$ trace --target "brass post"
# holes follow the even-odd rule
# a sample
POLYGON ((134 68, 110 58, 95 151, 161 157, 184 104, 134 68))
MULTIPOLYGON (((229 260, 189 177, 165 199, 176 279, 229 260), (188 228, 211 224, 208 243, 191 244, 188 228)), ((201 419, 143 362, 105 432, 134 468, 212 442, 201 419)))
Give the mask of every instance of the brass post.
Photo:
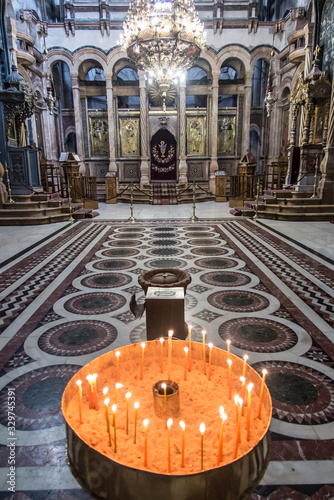
POLYGON ((193 214, 190 219, 193 221, 194 221, 198 220, 198 218, 195 214, 196 206, 195 201, 196 203, 196 197, 195 193, 196 189, 196 185, 194 181, 193 183, 193 214))
POLYGON ((314 178, 313 193, 311 197, 311 199, 317 198, 316 192, 317 188, 317 178, 319 163, 319 156, 318 154, 316 158, 315 169, 314 178))
POLYGON ((8 169, 7 162, 5 162, 5 170, 7 178, 7 187, 9 195, 9 199, 8 202, 10 203, 14 203, 16 202, 12 199, 11 192, 10 181, 8 169))
POLYGON ((256 199, 255 212, 254 217, 253 215, 253 220, 256 221, 258 217, 258 202, 259 198, 260 182, 260 178, 258 178, 257 185, 256 199))
POLYGON ((74 219, 72 215, 71 196, 71 190, 70 192, 71 187, 69 181, 68 183, 68 187, 67 185, 68 192, 68 196, 70 212, 70 220, 72 224, 74 221, 74 219))
POLYGON ((128 221, 135 222, 136 220, 136 219, 133 215, 133 184, 131 181, 130 196, 130 207, 131 215, 128 221))

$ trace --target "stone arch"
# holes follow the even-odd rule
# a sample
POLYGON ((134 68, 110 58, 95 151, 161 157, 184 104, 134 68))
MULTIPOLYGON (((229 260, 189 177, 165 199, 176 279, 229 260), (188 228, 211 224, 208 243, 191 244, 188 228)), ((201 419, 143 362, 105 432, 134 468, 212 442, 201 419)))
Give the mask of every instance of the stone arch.
POLYGON ((83 48, 74 54, 73 59, 73 67, 71 72, 71 76, 81 76, 81 74, 84 70, 83 68, 90 62, 92 63, 92 67, 97 64, 96 67, 100 67, 104 72, 105 75, 107 67, 107 62, 106 57, 100 50, 92 48, 83 48))
POLYGON ((111 79, 113 75, 115 70, 114 69, 115 65, 116 65, 121 61, 127 62, 127 64, 126 65, 135 67, 127 57, 127 55, 121 47, 117 47, 117 48, 109 53, 106 59, 107 67, 105 71, 105 76, 111 79))
POLYGON ((212 50, 208 49, 200 54, 200 60, 204 61, 205 60, 210 68, 210 73, 212 76, 215 72, 219 72, 217 56, 212 50))
POLYGON ((288 76, 289 77, 285 77, 283 81, 281 83, 279 90, 278 98, 282 100, 283 96, 285 89, 289 89, 290 94, 292 90, 292 77, 288 76))
POLYGON ((265 47, 261 46, 263 47, 259 47, 252 52, 251 55, 251 59, 250 63, 251 67, 250 68, 253 73, 254 71, 254 67, 256 63, 259 59, 261 59, 265 60, 268 64, 269 66, 271 58, 271 53, 273 49, 272 47, 265 47))
POLYGON ((218 67, 217 71, 221 72, 220 71, 221 66, 225 63, 225 61, 229 59, 233 59, 240 60, 244 66, 245 75, 249 73, 251 69, 250 66, 250 55, 248 51, 244 48, 239 46, 230 45, 225 47, 219 52, 218 57, 218 67))
POLYGON ((62 61, 66 63, 70 69, 73 65, 73 58, 67 51, 59 49, 51 49, 48 53, 48 59, 50 63, 52 70, 52 66, 58 62, 62 61))

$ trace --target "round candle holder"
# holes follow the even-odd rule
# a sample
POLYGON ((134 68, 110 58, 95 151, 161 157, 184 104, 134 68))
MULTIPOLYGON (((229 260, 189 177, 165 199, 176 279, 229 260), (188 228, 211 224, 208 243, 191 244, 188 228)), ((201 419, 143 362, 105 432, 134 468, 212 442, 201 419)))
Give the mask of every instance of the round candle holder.
POLYGON ((179 399, 179 385, 175 381, 169 380, 161 380, 153 385, 153 390, 154 410, 156 415, 160 418, 171 418, 169 417, 177 418, 180 412, 179 399), (166 384, 166 403, 165 400, 165 393, 162 387, 163 382, 166 384))
MULTIPOLYGON (((82 367, 68 383, 62 396, 62 409, 65 421, 67 441, 67 454, 69 465, 74 476, 91 497, 98 500, 145 500, 149 497, 154 499, 167 500, 174 498, 178 500, 245 500, 249 497, 261 480, 269 463, 271 451, 269 429, 272 412, 272 404, 270 394, 266 384, 263 391, 261 425, 251 445, 240 450, 235 459, 231 455, 227 460, 225 450, 223 465, 216 466, 212 461, 208 466, 209 459, 215 451, 211 448, 206 451, 204 467, 202 472, 198 466, 193 472, 182 469, 169 473, 156 472, 149 467, 144 467, 144 460, 137 465, 126 463, 136 455, 144 454, 143 437, 140 445, 140 432, 143 436, 142 419, 137 430, 138 447, 121 460, 118 453, 114 453, 113 448, 105 444, 104 451, 96 449, 95 436, 98 431, 102 434, 104 444, 108 442, 108 434, 103 425, 96 426, 97 410, 88 410, 88 397, 83 398, 83 424, 79 425, 78 408, 78 391, 77 380, 85 380, 88 374, 97 373, 101 379, 103 373, 112 384, 116 373, 116 364, 114 351, 110 351, 82 367)), ((140 366, 141 348, 140 343, 119 348, 121 362, 131 363, 136 367, 140 366)), ((245 374, 247 381, 254 384, 254 398, 259 399, 262 377, 247 364, 245 374)), ((214 347, 212 351, 213 380, 215 375, 214 367, 227 367, 227 352, 214 347)), ((189 345, 187 341, 173 342, 173 360, 172 371, 178 359, 180 366, 184 366, 184 347, 189 345)), ((161 347, 159 340, 146 342, 145 359, 159 360, 161 347)), ((203 349, 201 343, 192 342, 192 352, 193 368, 190 375, 194 373, 194 363, 198 362, 199 367, 202 363, 203 349)), ((238 381, 243 371, 243 360, 230 353, 233 364, 233 372, 238 381)), ((180 418, 186 422, 190 412, 184 401, 183 390, 181 386, 180 409, 180 418)), ((141 415, 140 419, 149 417, 148 440, 150 436, 151 422, 156 418, 161 428, 167 432, 162 421, 154 415, 152 403, 152 412, 148 415, 141 415)), ((121 449, 123 439, 130 439, 125 437, 125 430, 118 429, 117 444, 121 449)), ((210 417, 205 412, 205 403, 202 412, 198 417, 208 425, 210 417)), ((212 385, 212 393, 206 393, 204 401, 217 396, 214 381, 212 385)), ((167 460, 167 444, 162 450, 158 449, 159 455, 167 460)), ((148 456, 152 448, 157 449, 157 443, 149 440, 148 456)), ((234 421, 235 411, 229 413, 229 420, 234 421)), ((219 435, 219 417, 217 423, 217 446, 219 435)), ((152 394, 152 382, 147 387, 147 391, 152 394)), ((145 380, 137 380, 138 385, 145 384, 145 380)), ((192 390, 198 389, 197 380, 192 390)), ((196 444, 200 442, 199 429, 196 444)), ((176 430, 176 421, 171 428, 176 430)), ((217 410, 221 401, 217 401, 217 410)), ((254 408, 255 421, 257 412, 254 408)), ((160 362, 156 363, 158 371, 160 362)), ((183 383, 180 376, 179 385, 183 383)))

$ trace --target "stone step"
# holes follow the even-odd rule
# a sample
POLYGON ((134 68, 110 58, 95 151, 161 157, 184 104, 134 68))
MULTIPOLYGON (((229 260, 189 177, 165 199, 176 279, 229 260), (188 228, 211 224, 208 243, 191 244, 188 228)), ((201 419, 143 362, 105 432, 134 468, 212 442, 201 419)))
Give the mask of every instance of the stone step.
POLYGON ((36 225, 49 224, 51 223, 69 221, 69 214, 58 214, 60 213, 51 216, 47 216, 27 217, 6 217, 4 218, 0 217, 0 226, 13 226, 36 225))
POLYGON ((48 207, 49 206, 49 202, 45 201, 39 202, 19 201, 14 202, 16 203, 8 203, 8 202, 3 204, 3 209, 10 210, 30 210, 43 209, 48 207))
POLYGON ((322 200, 318 198, 276 198, 278 206, 279 205, 285 205, 289 206, 302 205, 320 205, 322 204, 322 200))
POLYGON ((262 212, 259 218, 264 219, 278 220, 285 221, 300 221, 298 222, 307 221, 331 221, 334 217, 334 209, 332 212, 328 212, 318 213, 320 212, 300 213, 293 212, 287 213, 274 213, 262 212))
POLYGON ((317 213, 319 214, 324 213, 332 213, 334 216, 334 205, 315 205, 317 206, 304 204, 302 205, 289 206, 287 205, 266 205, 265 213, 287 213, 302 214, 313 213, 311 214, 317 213))

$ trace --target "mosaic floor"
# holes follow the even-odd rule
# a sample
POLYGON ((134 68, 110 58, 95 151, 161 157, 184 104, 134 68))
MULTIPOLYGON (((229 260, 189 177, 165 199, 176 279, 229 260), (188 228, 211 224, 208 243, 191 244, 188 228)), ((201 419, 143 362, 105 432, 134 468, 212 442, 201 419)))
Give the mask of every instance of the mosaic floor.
POLYGON ((272 458, 262 482, 251 498, 277 500, 334 499, 334 263, 308 252, 251 220, 209 219, 194 223, 181 219, 137 222, 113 221, 82 221, 52 237, 42 247, 3 269, 0 282, 0 390, 0 499, 27 500, 85 500, 89 498, 72 476, 66 464, 64 424, 60 408, 61 395, 67 382, 78 369, 92 359, 112 349, 145 339, 145 317, 136 320, 129 309, 129 301, 133 293, 143 298, 142 290, 138 285, 138 275, 147 270, 170 267, 188 271, 192 278, 186 297, 186 321, 194 325, 193 338, 200 341, 202 328, 208 331, 207 341, 225 350, 227 337, 232 340, 232 353, 239 355, 248 354, 250 364, 257 370, 268 369, 267 383, 273 399, 272 442, 272 458), (12 451, 8 444, 9 395, 15 394, 15 495, 9 491, 9 462, 12 451))

